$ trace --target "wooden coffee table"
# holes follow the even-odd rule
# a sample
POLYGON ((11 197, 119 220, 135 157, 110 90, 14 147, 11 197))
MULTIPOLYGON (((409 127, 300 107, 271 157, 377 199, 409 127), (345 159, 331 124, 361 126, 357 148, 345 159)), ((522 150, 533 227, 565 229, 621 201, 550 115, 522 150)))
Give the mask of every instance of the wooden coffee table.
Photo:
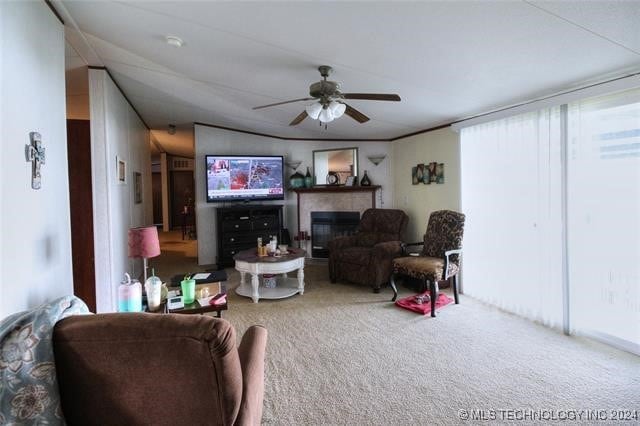
POLYGON ((260 298, 269 299, 278 299, 290 297, 298 293, 302 295, 304 291, 304 265, 306 253, 303 249, 290 248, 288 254, 280 256, 270 256, 258 257, 256 248, 240 252, 233 257, 235 264, 235 269, 240 272, 241 281, 236 290, 236 294, 247 297, 251 297, 254 303, 258 303, 260 298), (259 287, 259 274, 281 274, 277 279, 276 287, 272 288, 259 287), (286 273, 297 270, 297 278, 289 278, 286 273), (247 283, 245 279, 247 273, 251 274, 251 284, 247 283))

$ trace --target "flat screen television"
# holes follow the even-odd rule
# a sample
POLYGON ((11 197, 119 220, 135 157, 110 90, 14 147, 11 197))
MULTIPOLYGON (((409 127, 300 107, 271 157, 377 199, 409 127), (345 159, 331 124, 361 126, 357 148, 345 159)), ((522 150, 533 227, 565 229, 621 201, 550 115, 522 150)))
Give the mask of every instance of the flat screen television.
POLYGON ((283 156, 223 155, 208 155, 204 157, 206 162, 207 196, 207 202, 266 200, 284 200, 284 163, 283 156))

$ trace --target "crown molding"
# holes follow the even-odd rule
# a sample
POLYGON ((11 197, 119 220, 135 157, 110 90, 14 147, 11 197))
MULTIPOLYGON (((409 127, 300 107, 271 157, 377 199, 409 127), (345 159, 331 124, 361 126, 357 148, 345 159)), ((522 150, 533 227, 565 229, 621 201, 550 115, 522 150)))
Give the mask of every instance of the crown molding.
POLYGON ((55 8, 50 0, 44 0, 44 2, 49 8, 56 17, 64 27, 65 23, 63 19, 56 9, 55 8))

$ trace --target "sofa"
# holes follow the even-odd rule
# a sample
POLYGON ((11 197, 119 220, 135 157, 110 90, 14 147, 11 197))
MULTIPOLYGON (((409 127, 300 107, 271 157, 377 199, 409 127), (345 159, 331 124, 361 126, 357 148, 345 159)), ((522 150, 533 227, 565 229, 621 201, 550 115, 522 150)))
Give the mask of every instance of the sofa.
POLYGON ((402 210, 392 209, 369 209, 364 212, 354 235, 337 238, 329 242, 329 274, 332 282, 342 280, 372 287, 374 292, 379 292, 382 285, 386 285, 389 281, 392 271, 392 260, 402 254, 402 236, 408 224, 408 216, 402 210))
POLYGON ((120 313, 68 317, 57 323, 53 333, 53 346, 62 410, 68 424, 97 425, 176 425, 256 425, 261 423, 264 386, 264 359, 267 336, 266 328, 254 325, 246 330, 238 348, 234 329, 226 320, 203 316, 170 314, 120 313))

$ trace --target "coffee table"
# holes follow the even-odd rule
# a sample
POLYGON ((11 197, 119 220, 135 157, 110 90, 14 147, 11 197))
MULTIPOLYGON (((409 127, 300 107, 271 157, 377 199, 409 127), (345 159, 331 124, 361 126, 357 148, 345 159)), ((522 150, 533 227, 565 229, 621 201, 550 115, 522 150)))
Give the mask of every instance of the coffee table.
POLYGON ((254 303, 258 303, 260 298, 269 299, 278 299, 290 297, 298 293, 302 295, 304 291, 304 265, 306 253, 304 249, 289 248, 288 254, 280 256, 267 256, 261 257, 257 256, 257 250, 254 248, 237 253, 233 258, 235 262, 235 269, 240 272, 241 283, 236 289, 236 294, 247 297, 251 297, 254 303), (259 287, 259 274, 281 274, 277 279, 276 287, 272 288, 259 287), (289 278, 286 273, 297 270, 297 278, 289 278), (245 279, 247 273, 251 274, 251 284, 247 283, 245 279))

